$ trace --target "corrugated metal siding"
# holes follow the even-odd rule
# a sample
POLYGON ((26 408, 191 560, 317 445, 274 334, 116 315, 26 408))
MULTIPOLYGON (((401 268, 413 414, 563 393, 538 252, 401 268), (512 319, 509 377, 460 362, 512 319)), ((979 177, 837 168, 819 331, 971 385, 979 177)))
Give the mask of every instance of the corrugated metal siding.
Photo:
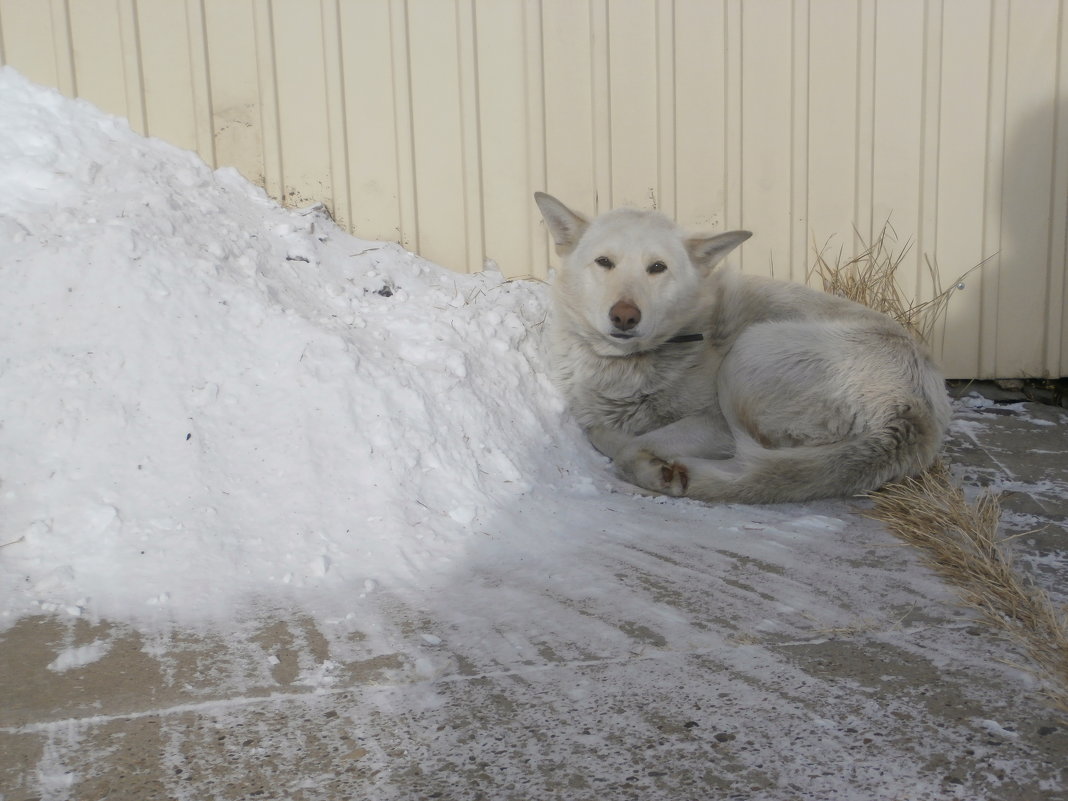
POLYGON ((327 203, 338 221, 365 238, 393 239, 453 269, 474 270, 491 257, 510 275, 544 275, 551 256, 530 195, 541 188, 590 213, 625 204, 659 208, 687 226, 711 231, 744 226, 757 234, 740 253, 745 270, 805 281, 815 242, 856 248, 855 230, 869 240, 889 218, 901 241, 913 241, 903 280, 907 291, 930 295, 926 261, 937 264, 943 284, 991 256, 954 299, 936 346, 950 375, 968 377, 1068 375, 1065 262, 1068 207, 1068 25, 1064 0, 422 0, 0 0, 0 59, 35 80, 129 118, 135 130, 196 150, 213 165, 233 165, 287 204, 327 203))

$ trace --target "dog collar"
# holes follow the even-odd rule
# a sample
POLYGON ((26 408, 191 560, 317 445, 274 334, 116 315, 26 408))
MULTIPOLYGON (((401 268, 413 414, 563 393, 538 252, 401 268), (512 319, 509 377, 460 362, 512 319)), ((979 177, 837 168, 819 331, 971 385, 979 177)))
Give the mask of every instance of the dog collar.
POLYGON ((689 334, 685 334, 676 336, 666 340, 666 343, 684 343, 700 341, 704 339, 704 334, 700 333, 693 333, 689 334))

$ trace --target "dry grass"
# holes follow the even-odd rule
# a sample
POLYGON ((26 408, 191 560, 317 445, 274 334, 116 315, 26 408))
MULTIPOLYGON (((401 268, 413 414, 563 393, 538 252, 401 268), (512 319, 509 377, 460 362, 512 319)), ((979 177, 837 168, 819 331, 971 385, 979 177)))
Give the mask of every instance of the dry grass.
MULTIPOLYGON (((892 533, 921 552, 926 563, 957 591, 962 604, 977 611, 982 622, 1020 646, 1033 660, 1033 669, 1053 705, 1068 715, 1068 610, 1055 608, 1049 596, 1014 565, 1007 538, 999 537, 1000 507, 997 495, 986 491, 970 504, 961 489, 951 484, 946 466, 941 461, 919 477, 888 486, 871 496, 875 506, 866 514, 884 523, 892 533)), ((893 317, 923 342, 929 342, 937 323, 943 318, 952 295, 970 273, 980 268, 985 261, 971 268, 944 290, 935 264, 925 257, 934 297, 923 302, 904 296, 898 274, 912 247, 911 240, 898 249, 896 233, 888 220, 871 243, 861 241, 864 249, 857 257, 845 259, 840 249, 833 263, 826 256, 827 246, 817 251, 809 277, 818 276, 825 291, 866 305, 893 317)))
POLYGON ((815 625, 809 630, 814 634, 833 638, 842 637, 853 637, 876 631, 883 632, 900 629, 905 619, 916 609, 914 605, 896 620, 880 620, 868 617, 858 618, 847 624, 839 626, 829 626, 819 625, 819 621, 814 617, 804 612, 802 615, 815 625))
POLYGON ((753 645, 762 642, 761 638, 751 633, 745 632, 741 632, 727 639, 729 642, 736 646, 753 645))
POLYGON ((910 240, 897 250, 897 235, 888 219, 872 243, 865 243, 859 232, 855 233, 865 249, 858 255, 847 260, 840 248, 833 263, 827 257, 828 245, 815 250, 815 260, 809 272, 809 280, 814 275, 818 276, 825 292, 855 301, 886 314, 899 322, 922 341, 929 342, 936 324, 944 315, 951 297, 970 273, 982 266, 983 262, 974 266, 957 279, 950 287, 943 289, 938 269, 928 258, 924 257, 934 293, 932 298, 922 301, 907 297, 902 293, 898 272, 912 247, 910 240))
POLYGON ((986 491, 972 504, 967 501, 962 490, 951 484, 946 466, 939 462, 920 477, 889 485, 873 495, 874 507, 866 514, 883 522, 892 533, 920 550, 926 563, 957 591, 962 603, 978 612, 982 621, 1023 648, 1036 666, 1031 670, 1043 684, 1044 692, 1056 708, 1068 715, 1068 610, 1055 608, 1048 595, 1017 570, 1007 546, 1008 538, 999 538, 1000 505, 996 494, 986 491))

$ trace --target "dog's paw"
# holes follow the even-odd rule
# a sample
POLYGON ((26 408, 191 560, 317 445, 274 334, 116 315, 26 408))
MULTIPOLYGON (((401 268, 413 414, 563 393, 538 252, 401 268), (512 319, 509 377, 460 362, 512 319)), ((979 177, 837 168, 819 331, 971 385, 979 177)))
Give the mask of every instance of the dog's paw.
POLYGON ((689 470, 682 462, 667 462, 660 460, 661 478, 665 493, 680 496, 685 495, 689 485, 689 470))
POLYGON ((665 460, 648 451, 642 451, 633 462, 631 476, 635 483, 647 489, 660 493, 677 497, 685 496, 689 483, 689 470, 682 462, 665 460))

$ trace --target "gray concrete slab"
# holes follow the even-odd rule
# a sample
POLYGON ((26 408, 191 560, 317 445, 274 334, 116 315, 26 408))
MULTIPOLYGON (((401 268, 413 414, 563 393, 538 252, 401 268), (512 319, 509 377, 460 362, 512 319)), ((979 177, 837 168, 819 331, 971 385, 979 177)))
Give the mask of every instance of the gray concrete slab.
MULTIPOLYGON (((126 624, 44 616, 21 619, 0 637, 0 800, 42 799, 679 799, 1068 799, 1068 719, 1046 706, 1023 653, 976 622, 910 550, 844 501, 756 509, 752 531, 711 531, 701 540, 672 526, 710 512, 688 502, 650 500, 640 514, 605 507, 602 532, 577 532, 567 553, 478 559, 435 587, 377 594, 363 614, 343 619, 263 604, 224 632, 140 631, 126 624), (791 526, 793 541, 761 542, 760 520, 791 526), (488 609, 472 585, 501 593, 510 602, 488 609), (795 553, 771 559, 770 547, 795 553)), ((1068 561, 1068 410, 1031 403, 982 404, 960 408, 947 449, 955 474, 969 486, 992 485, 1004 490, 1005 523, 1023 568, 1064 604, 1068 561)))

